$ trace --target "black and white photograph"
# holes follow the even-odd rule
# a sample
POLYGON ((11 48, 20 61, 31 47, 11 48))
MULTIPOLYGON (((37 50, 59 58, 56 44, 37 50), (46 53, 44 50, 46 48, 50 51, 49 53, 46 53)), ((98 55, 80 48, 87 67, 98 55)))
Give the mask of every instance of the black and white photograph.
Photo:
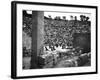
POLYGON ((16 40, 13 42, 17 42, 15 48, 13 48, 15 53, 12 53, 12 57, 14 57, 12 62, 14 63, 13 68, 12 74, 14 78, 19 77, 40 77, 42 76, 47 77, 45 76, 64 75, 83 74, 87 74, 96 73, 97 71, 97 63, 96 40, 96 31, 97 27, 96 22, 97 21, 96 17, 97 17, 96 13, 97 7, 95 6, 68 5, 52 4, 32 3, 27 3, 14 2, 13 5, 12 12, 15 17, 11 18, 16 21, 12 21, 13 23, 12 27, 15 27, 14 32, 17 36, 16 35, 16 40))
POLYGON ((23 10, 23 31, 22 35, 23 47, 23 69, 39 69, 50 68, 75 67, 87 66, 91 66, 91 14, 79 13, 73 13, 53 12, 37 11, 33 11, 23 10))

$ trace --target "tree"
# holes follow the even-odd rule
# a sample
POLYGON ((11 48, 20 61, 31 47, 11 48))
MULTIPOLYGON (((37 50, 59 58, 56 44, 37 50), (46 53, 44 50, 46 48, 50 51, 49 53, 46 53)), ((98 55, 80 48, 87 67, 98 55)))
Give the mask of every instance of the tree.
POLYGON ((73 16, 71 14, 70 19, 73 20, 73 16))
POLYGON ((77 16, 75 16, 75 21, 77 21, 77 16))
POLYGON ((85 21, 86 20, 86 16, 84 14, 83 16, 83 21, 85 21))
POLYGON ((63 20, 66 20, 66 16, 63 16, 63 20))
POLYGON ((80 15, 80 20, 83 21, 83 15, 80 15))
POLYGON ((86 17, 86 21, 90 20, 89 19, 89 17, 86 17))

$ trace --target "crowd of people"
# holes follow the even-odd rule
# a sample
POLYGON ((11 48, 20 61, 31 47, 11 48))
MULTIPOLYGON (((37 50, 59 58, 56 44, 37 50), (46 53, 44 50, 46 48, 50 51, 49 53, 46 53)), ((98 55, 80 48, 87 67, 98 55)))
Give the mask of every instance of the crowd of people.
POLYGON ((44 28, 45 36, 44 34, 45 41, 44 39, 44 44, 46 44, 51 45, 49 44, 53 45, 57 44, 61 45, 65 45, 68 46, 66 45, 70 46, 73 45, 73 41, 72 43, 73 38, 73 34, 76 33, 90 33, 90 28, 91 24, 90 26, 90 21, 86 21, 74 20, 68 20, 66 21, 62 20, 48 19, 44 19, 44 28))
MULTIPOLYGON (((90 18, 83 15, 80 15, 80 20, 77 20, 76 16, 74 20, 66 20, 65 16, 64 19, 60 19, 59 17, 59 20, 56 16, 53 20, 51 17, 47 18, 44 16, 44 45, 46 45, 53 46, 57 44, 64 47, 65 46, 73 46, 73 34, 76 33, 91 33, 90 28, 91 30, 91 22, 87 20, 90 18)), ((24 15, 23 18, 23 31, 28 35, 26 36, 32 37, 32 16, 30 16, 24 15)))
MULTIPOLYGON (((90 18, 82 15, 80 15, 80 20, 77 20, 76 16, 74 20, 66 20, 65 16, 63 19, 58 18, 60 17, 56 17, 53 19, 50 17, 48 18, 44 16, 44 43, 43 47, 45 48, 43 48, 45 52, 43 54, 42 52, 42 57, 46 59, 46 62, 52 62, 49 60, 54 60, 54 62, 58 62, 56 61, 57 59, 55 58, 60 57, 60 58, 65 55, 66 55, 65 52, 66 54, 67 52, 67 57, 69 54, 70 58, 71 56, 75 56, 75 55, 77 56, 81 54, 82 53, 81 51, 82 49, 77 50, 77 48, 73 48, 73 35, 76 33, 91 33, 91 22, 87 20, 90 18), (45 58, 46 56, 47 58, 47 59, 45 58), (65 54, 61 54, 62 53, 63 53, 65 54), (80 52, 77 52, 78 51, 80 52), (43 55, 44 54, 46 55, 43 55)), ((30 16, 24 15, 23 18, 23 32, 27 34, 28 37, 32 38, 32 16, 30 16)), ((24 57, 31 56, 32 51, 31 46, 29 50, 27 47, 27 45, 26 47, 23 43, 24 47, 23 45, 23 55, 24 57)), ((26 40, 24 37, 23 39, 23 42, 27 42, 25 41, 24 40, 26 40)), ((32 45, 29 43, 28 47, 29 45, 30 46, 32 45)), ((31 41, 26 41, 28 42, 33 42, 31 41)), ((40 64, 41 62, 43 60, 40 60, 40 64)), ((28 39, 31 40, 33 39, 28 39)))

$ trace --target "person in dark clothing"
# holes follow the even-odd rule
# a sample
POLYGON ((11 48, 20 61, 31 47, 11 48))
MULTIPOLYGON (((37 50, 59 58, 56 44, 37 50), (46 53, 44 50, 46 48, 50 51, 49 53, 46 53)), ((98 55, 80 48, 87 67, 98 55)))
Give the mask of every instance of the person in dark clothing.
POLYGON ((84 56, 79 56, 78 61, 77 59, 78 66, 84 66, 89 60, 89 59, 88 55, 82 55, 84 56))

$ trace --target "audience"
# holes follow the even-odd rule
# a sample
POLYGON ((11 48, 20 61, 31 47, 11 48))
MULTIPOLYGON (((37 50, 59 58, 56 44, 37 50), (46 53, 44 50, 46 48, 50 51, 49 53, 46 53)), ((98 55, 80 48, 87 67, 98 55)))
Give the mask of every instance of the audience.
MULTIPOLYGON (((55 19, 52 19, 52 15, 51 17, 50 14, 48 18, 44 16, 44 50, 48 52, 55 51, 64 52, 65 51, 69 48, 70 48, 70 50, 73 45, 73 34, 76 33, 90 33, 90 26, 91 26, 90 24, 89 17, 88 17, 81 15, 80 16, 81 19, 79 20, 78 21, 76 15, 75 17, 71 16, 71 18, 74 18, 71 20, 66 20, 66 19, 65 15, 62 20, 59 16, 54 18, 55 19), (75 18, 75 21, 74 19, 75 18)), ((32 17, 29 17, 25 15, 23 17, 23 31, 30 37, 32 37, 32 17)), ((24 56, 28 56, 31 55, 32 51, 30 48, 30 50, 26 50, 26 48, 23 48, 24 56)), ((80 55, 82 52, 83 51, 76 49, 71 50, 73 51, 72 55, 75 55, 75 53, 78 55, 80 55)), ((57 56, 55 54, 57 53, 55 52, 54 57, 56 62, 56 58, 57 56)), ((80 57, 80 58, 82 61, 83 62, 84 62, 83 58, 80 57)), ((51 57, 47 57, 51 59, 52 56, 51 55, 53 54, 50 54, 51 57)), ((61 56, 61 55, 62 54, 58 55, 61 56)), ((84 57, 87 58, 87 57, 88 56, 84 57)), ((47 60, 49 60, 48 58, 47 60)))

